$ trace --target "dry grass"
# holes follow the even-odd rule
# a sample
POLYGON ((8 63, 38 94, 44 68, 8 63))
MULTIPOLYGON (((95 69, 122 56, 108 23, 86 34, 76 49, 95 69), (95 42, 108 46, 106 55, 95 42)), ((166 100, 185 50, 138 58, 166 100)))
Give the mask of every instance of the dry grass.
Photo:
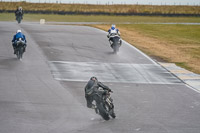
POLYGON ((152 5, 99 5, 79 4, 66 4, 46 3, 37 3, 19 2, 0 2, 0 10, 15 10, 17 6, 22 6, 25 11, 58 11, 79 12, 94 12, 121 13, 146 13, 150 14, 154 13, 169 14, 200 14, 200 10, 199 6, 170 6, 164 5, 160 6, 152 5))
MULTIPOLYGON (((200 42, 192 42, 189 44, 174 42, 174 43, 168 40, 165 40, 161 38, 155 37, 152 36, 148 34, 144 34, 138 30, 129 27, 129 29, 122 25, 117 26, 121 32, 121 34, 122 38, 142 51, 153 58, 154 58, 159 61, 170 62, 176 63, 178 65, 196 73, 200 73, 200 42), (191 54, 192 50, 196 51, 196 53, 192 53, 191 54)), ((95 25, 94 27, 102 29, 107 31, 110 27, 109 25, 95 25)))

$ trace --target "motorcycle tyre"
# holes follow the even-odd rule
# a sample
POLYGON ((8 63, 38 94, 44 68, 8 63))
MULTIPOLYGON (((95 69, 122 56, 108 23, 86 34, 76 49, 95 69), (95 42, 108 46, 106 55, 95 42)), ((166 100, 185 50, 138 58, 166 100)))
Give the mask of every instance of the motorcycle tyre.
POLYGON ((113 48, 115 55, 119 50, 119 46, 115 45, 114 44, 113 48))
POLYGON ((21 22, 21 18, 19 16, 17 19, 18 24, 22 23, 21 22))
POLYGON ((21 48, 19 48, 16 52, 17 59, 20 59, 18 60, 22 59, 23 55, 23 50, 24 50, 22 46, 21 48))
POLYGON ((105 109, 102 103, 100 103, 100 105, 98 107, 99 113, 104 120, 109 120, 110 119, 109 115, 105 109))
POLYGON ((116 118, 116 113, 115 115, 114 110, 111 111, 113 112, 109 115, 113 118, 116 118))

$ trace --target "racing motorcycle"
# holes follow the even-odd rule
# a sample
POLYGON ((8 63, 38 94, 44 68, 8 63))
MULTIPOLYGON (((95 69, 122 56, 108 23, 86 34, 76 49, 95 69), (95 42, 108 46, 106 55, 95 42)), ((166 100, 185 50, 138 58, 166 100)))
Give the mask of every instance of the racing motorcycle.
POLYGON ((21 13, 20 11, 16 13, 16 19, 19 25, 20 22, 21 24, 22 16, 22 11, 21 13))
POLYGON ((17 44, 16 47, 15 51, 17 58, 21 60, 22 59, 25 48, 25 41, 22 40, 22 38, 18 38, 20 39, 15 43, 17 44))
POLYGON ((20 22, 21 24, 22 17, 23 16, 17 16, 16 19, 19 25, 20 22))
POLYGON ((111 48, 112 48, 114 53, 117 54, 115 53, 119 52, 119 48, 121 45, 121 41, 120 36, 116 34, 117 35, 111 35, 110 40, 109 38, 110 45, 111 43, 111 48))
POLYGON ((115 118, 116 116, 114 112, 114 107, 113 100, 110 95, 110 94, 112 91, 103 90, 101 91, 96 92, 92 95, 94 95, 93 97, 96 103, 96 107, 95 112, 101 116, 104 120, 109 120, 111 115, 112 118, 115 118))

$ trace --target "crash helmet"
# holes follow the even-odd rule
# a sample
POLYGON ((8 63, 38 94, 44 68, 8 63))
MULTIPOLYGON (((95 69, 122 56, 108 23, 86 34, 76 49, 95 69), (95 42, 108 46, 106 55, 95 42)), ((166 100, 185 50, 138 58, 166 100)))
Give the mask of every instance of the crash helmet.
POLYGON ((18 7, 19 10, 22 10, 22 7, 18 7))
POLYGON ((112 30, 114 30, 116 26, 114 25, 116 24, 112 24, 111 27, 112 30))
POLYGON ((22 31, 20 29, 16 31, 18 32, 15 33, 18 33, 22 31))
POLYGON ((90 78, 90 80, 94 80, 94 81, 98 79, 94 76, 90 78))

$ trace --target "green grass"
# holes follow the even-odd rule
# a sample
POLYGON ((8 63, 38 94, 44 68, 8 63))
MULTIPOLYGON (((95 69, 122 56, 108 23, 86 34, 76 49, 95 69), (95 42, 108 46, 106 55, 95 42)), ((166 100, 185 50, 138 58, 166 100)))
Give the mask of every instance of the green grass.
POLYGON ((188 63, 184 62, 175 62, 176 65, 186 69, 190 71, 192 71, 194 70, 190 67, 189 67, 188 63))
POLYGON ((0 13, 0 21, 14 21, 15 20, 15 16, 13 12, 13 14, 9 13, 0 13))
POLYGON ((189 44, 198 45, 200 46, 200 26, 198 25, 183 25, 179 24, 171 25, 165 24, 167 25, 159 24, 140 24, 134 25, 136 24, 132 24, 130 25, 118 25, 124 27, 125 27, 128 29, 136 30, 141 32, 143 34, 150 36, 150 37, 159 38, 166 41, 171 42, 178 45, 185 45, 189 44))
MULTIPOLYGON (((41 19, 46 19, 46 21, 68 22, 103 22, 118 23, 122 22, 139 23, 147 23, 145 22, 154 23, 160 23, 158 22, 165 23, 170 23, 168 22, 175 23, 200 23, 200 17, 166 17, 140 16, 110 16, 100 15, 96 16, 92 15, 56 15, 50 14, 52 15, 38 14, 24 14, 24 20, 22 21, 38 21, 41 19)), ((0 13, 0 21, 15 21, 15 18, 14 13, 0 13)))

